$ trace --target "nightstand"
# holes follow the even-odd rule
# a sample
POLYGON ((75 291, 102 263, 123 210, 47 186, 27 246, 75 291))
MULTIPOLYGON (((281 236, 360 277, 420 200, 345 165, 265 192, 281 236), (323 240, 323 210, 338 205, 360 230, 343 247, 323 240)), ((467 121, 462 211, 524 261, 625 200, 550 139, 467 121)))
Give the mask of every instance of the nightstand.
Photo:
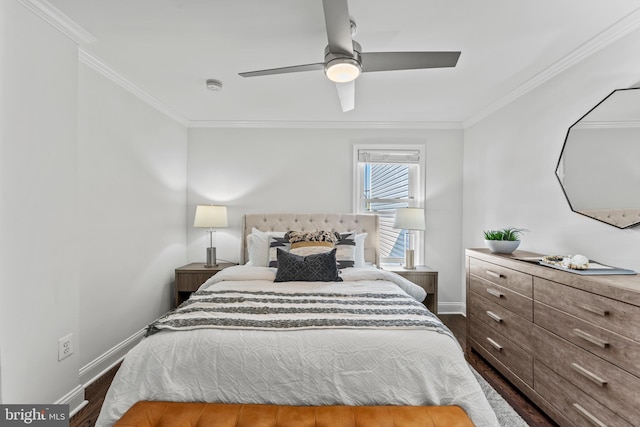
POLYGON ((192 263, 175 269, 175 286, 174 303, 176 307, 182 303, 208 279, 223 269, 236 264, 226 263, 220 263, 213 267, 204 267, 204 263, 192 263))
POLYGON ((438 298, 438 272, 435 270, 427 266, 418 266, 414 269, 406 269, 400 265, 390 264, 382 264, 381 267, 384 270, 396 273, 423 288, 427 292, 427 296, 423 304, 434 314, 438 314, 437 308, 438 298))

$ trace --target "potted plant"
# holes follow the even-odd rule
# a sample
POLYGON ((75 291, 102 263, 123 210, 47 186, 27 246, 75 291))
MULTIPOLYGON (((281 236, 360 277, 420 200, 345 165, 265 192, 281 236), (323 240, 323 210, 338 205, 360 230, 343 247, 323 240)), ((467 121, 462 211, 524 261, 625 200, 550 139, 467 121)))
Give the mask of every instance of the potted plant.
POLYGON ((484 233, 485 243, 492 253, 501 253, 510 254, 520 245, 520 236, 527 230, 511 227, 495 230, 485 230, 484 233))

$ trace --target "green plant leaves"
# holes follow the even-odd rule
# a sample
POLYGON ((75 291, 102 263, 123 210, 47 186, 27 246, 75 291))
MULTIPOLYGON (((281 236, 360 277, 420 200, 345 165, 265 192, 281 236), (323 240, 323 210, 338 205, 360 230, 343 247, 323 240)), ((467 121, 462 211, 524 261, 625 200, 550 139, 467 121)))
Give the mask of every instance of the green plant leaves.
POLYGON ((484 236, 485 240, 495 240, 514 241, 518 240, 522 233, 529 230, 519 228, 509 227, 497 230, 484 230, 484 236))

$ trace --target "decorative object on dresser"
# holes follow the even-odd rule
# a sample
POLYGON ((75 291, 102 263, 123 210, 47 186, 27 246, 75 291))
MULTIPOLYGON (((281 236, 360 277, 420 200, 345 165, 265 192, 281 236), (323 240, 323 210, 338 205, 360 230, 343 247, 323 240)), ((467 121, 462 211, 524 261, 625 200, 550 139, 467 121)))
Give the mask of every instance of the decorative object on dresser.
POLYGON ((556 269, 519 259, 534 259, 542 255, 520 251, 513 255, 492 254, 486 249, 466 249, 467 278, 467 353, 475 351, 482 356, 561 426, 633 426, 640 417, 640 360, 640 278, 636 275, 582 275, 556 269))
POLYGON ((404 267, 407 269, 415 269, 415 240, 414 231, 425 229, 425 222, 424 209, 420 208, 398 208, 396 211, 393 226, 394 228, 404 230, 405 240, 405 263, 404 267))
POLYGON ((206 228, 210 238, 210 246, 207 248, 205 268, 210 268, 217 265, 216 253, 216 249, 213 245, 213 233, 215 232, 215 228, 223 228, 228 227, 227 210, 226 206, 202 205, 197 205, 194 222, 194 227, 199 228, 206 228))
POLYGON ((426 299, 422 303, 434 314, 438 315, 438 271, 435 270, 427 266, 417 266, 412 270, 408 270, 399 265, 391 264, 382 264, 381 267, 384 270, 393 272, 403 277, 424 289, 427 293, 426 299))
POLYGON ((222 263, 218 264, 214 267, 206 267, 204 263, 191 263, 175 269, 175 281, 174 306, 176 307, 182 303, 206 281, 220 271, 234 264, 228 263, 222 263))
POLYGON ((501 253, 510 254, 518 248, 520 244, 520 240, 519 238, 525 230, 525 229, 524 229, 510 227, 497 230, 487 230, 483 231, 485 243, 493 253, 501 253))

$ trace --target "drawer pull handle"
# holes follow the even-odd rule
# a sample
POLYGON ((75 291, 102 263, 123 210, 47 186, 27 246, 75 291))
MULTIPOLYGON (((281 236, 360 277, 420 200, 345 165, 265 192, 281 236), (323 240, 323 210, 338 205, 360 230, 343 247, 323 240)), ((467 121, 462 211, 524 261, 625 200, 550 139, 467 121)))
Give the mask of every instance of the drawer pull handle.
POLYGON ((595 307, 585 304, 577 304, 577 307, 589 312, 600 316, 605 317, 609 315, 609 311, 595 307))
POLYGON ((486 274, 493 277, 498 278, 500 278, 505 277, 499 273, 495 272, 491 270, 486 270, 486 274))
POLYGON ((503 319, 496 314, 490 311, 486 311, 487 316, 489 317, 495 321, 499 323, 503 321, 503 319))
POLYGON ((607 425, 601 421, 584 408, 580 405, 577 403, 573 403, 573 407, 583 416, 593 425, 599 427, 607 427, 607 425))
POLYGON ((575 363, 571 363, 571 368, 586 378, 595 383, 601 387, 606 387, 607 381, 603 379, 579 365, 575 363))
POLYGON ((486 338, 486 339, 489 343, 489 344, 495 348, 499 351, 500 351, 504 348, 502 346, 492 339, 490 338, 486 338))
POLYGON ((573 334, 580 338, 581 338, 587 341, 604 349, 608 348, 609 344, 609 343, 594 336, 580 329, 577 328, 572 330, 573 334))
POLYGON ((490 294, 498 298, 501 298, 505 295, 496 289, 492 288, 487 288, 486 291, 490 294))

